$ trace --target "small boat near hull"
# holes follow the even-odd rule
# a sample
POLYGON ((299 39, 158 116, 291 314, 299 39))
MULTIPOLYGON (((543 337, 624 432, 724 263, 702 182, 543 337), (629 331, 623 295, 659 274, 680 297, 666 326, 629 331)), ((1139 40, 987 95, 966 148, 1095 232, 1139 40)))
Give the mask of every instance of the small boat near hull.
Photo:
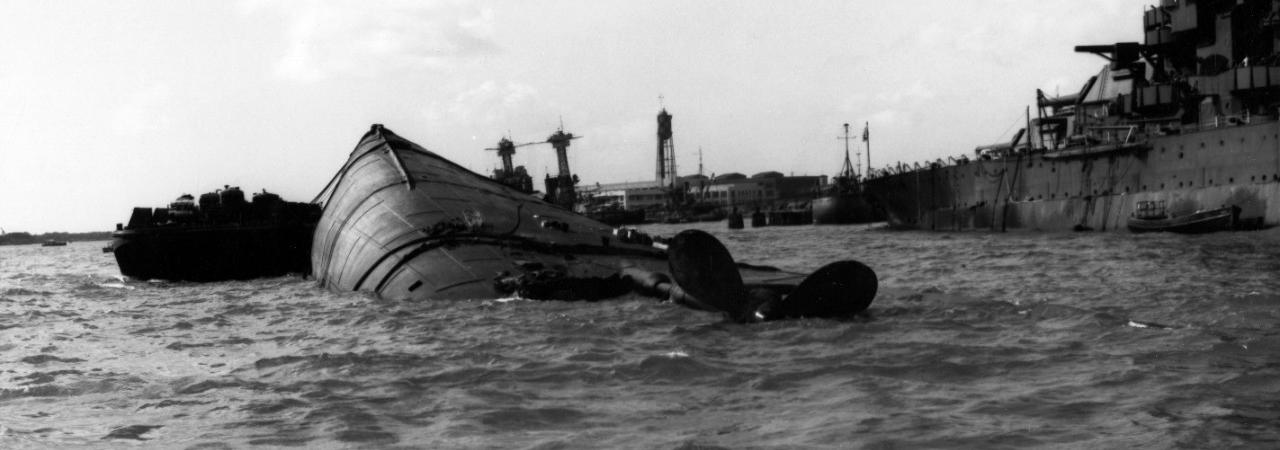
MULTIPOLYGON (((666 276, 667 254, 643 235, 614 228, 529 195, 468 170, 397 135, 377 124, 362 138, 344 165, 316 199, 324 205, 312 246, 312 272, 320 284, 336 291, 369 291, 383 298, 411 300, 458 299, 487 299, 520 296, 563 299, 598 299, 621 295, 619 279, 653 277, 649 285, 666 276)), ((793 285, 804 277, 800 274, 742 265, 743 279, 750 283, 793 285)))
POLYGON ((1231 230, 1235 228, 1238 213, 1236 208, 1230 207, 1225 207, 1216 209, 1196 212, 1188 215, 1167 217, 1151 217, 1147 218, 1135 217, 1130 217, 1127 223, 1128 229, 1133 232, 1170 232, 1192 234, 1231 230))

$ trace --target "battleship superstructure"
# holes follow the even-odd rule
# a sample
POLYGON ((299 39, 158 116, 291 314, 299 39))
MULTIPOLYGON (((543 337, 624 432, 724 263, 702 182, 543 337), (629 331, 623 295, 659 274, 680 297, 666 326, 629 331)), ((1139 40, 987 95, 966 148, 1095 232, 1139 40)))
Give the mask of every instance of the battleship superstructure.
POLYGON ((567 151, 571 141, 583 137, 564 132, 562 127, 544 141, 531 142, 516 144, 506 137, 499 140, 498 147, 485 149, 496 151, 501 158, 502 168, 493 170, 492 179, 526 194, 533 194, 532 180, 524 166, 514 166, 513 159, 516 148, 545 143, 551 144, 557 153, 559 173, 554 178, 548 173, 544 181, 546 192, 544 199, 567 210, 573 210, 577 199, 576 186, 579 181, 578 177, 570 172, 567 151))
POLYGON ((868 194, 886 208, 891 225, 936 230, 1023 228, 1041 230, 1123 230, 1141 206, 1159 205, 1162 210, 1141 212, 1175 218, 1224 207, 1236 212, 1231 224, 1248 227, 1271 226, 1280 223, 1280 37, 1280 2, 1269 0, 1164 0, 1143 12, 1144 42, 1078 46, 1075 51, 1097 54, 1111 61, 1076 94, 1053 97, 1037 92, 1036 114, 1027 111, 1027 125, 1011 142, 976 148, 975 155, 874 171, 865 184, 868 194))

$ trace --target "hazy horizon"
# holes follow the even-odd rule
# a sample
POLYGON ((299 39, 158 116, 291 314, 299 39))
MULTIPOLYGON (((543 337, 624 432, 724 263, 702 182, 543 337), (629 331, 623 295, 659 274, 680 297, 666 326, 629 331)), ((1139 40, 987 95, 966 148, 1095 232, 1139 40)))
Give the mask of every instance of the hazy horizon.
MULTIPOLYGON (((1106 63, 1099 56, 1073 53, 1074 45, 1140 41, 1144 2, 1134 0, 918 2, 825 1, 794 3, 754 1, 658 2, 586 1, 237 1, 125 1, 7 2, 0 5, 0 115, 0 229, 33 233, 106 231, 127 220, 133 206, 160 207, 184 193, 197 195, 231 184, 252 193, 266 189, 293 201, 310 201, 336 171, 370 124, 377 123, 474 171, 486 174, 499 163, 495 153, 483 151, 506 135, 518 142, 543 140, 559 127, 582 137, 570 147, 571 167, 584 184, 650 180, 654 173, 655 117, 662 106, 672 113, 679 172, 696 172, 700 147, 706 173, 834 174, 842 161, 841 124, 850 123, 855 134, 869 121, 873 166, 924 161, 971 153, 974 147, 1010 139, 1039 88, 1051 93, 1074 93, 1106 63)), ((539 186, 546 170, 555 171, 554 151, 546 145, 521 148, 514 159, 529 168, 539 186)))

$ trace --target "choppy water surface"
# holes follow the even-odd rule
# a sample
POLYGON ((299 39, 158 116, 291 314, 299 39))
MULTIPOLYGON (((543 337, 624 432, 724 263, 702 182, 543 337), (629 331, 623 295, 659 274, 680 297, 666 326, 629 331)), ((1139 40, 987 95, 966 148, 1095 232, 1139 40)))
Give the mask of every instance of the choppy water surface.
MULTIPOLYGON (((865 226, 765 228, 731 232, 713 224, 700 226, 719 235, 739 259, 807 271, 837 259, 861 259, 880 273, 882 289, 869 319, 788 321, 753 325, 728 324, 715 315, 640 298, 592 303, 513 301, 392 302, 319 290, 310 281, 292 277, 208 284, 123 281, 102 243, 74 243, 66 247, 0 247, 0 447, 244 448, 248 447, 601 448, 941 447, 1004 448, 1046 447, 1273 448, 1280 445, 1280 230, 1200 236, 1105 234, 941 234, 868 230, 865 226)), ((674 226, 652 226, 647 231, 670 236, 674 226)))

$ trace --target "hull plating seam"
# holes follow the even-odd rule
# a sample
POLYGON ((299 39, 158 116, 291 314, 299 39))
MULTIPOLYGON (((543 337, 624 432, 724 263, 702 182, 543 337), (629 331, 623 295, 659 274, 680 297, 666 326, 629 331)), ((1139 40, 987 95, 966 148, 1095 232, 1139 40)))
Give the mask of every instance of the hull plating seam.
POLYGON ((403 162, 394 149, 389 146, 387 146, 386 152, 391 158, 394 165, 398 170, 403 178, 403 182, 407 185, 409 190, 413 190, 415 187, 414 181, 406 169, 403 162))
MULTIPOLYGON (((400 268, 418 256, 429 251, 447 246, 464 244, 473 245, 488 245, 513 248, 549 254, 584 255, 599 255, 644 257, 664 260, 666 255, 660 252, 638 249, 602 247, 582 244, 555 244, 516 236, 472 235, 455 235, 444 237, 429 237, 412 241, 384 254, 361 278, 352 290, 360 290, 369 275, 387 259, 402 250, 416 244, 420 245, 405 255, 390 268, 385 276, 376 286, 375 292, 379 292, 400 268)), ((772 268, 758 266, 753 268, 767 270, 772 268)))
MULTIPOLYGON (((373 263, 359 279, 355 284, 354 290, 359 290, 369 276, 389 258, 405 249, 415 245, 431 245, 426 242, 433 240, 440 240, 442 241, 461 237, 455 234, 448 237, 432 236, 416 239, 403 244, 387 251, 373 263)), ((512 229, 504 233, 495 234, 490 236, 496 238, 508 238, 516 232, 521 224, 522 220, 522 216, 520 213, 523 208, 523 204, 517 206, 517 219, 515 225, 512 229)), ((390 276, 410 258, 422 252, 416 252, 405 256, 404 259, 389 271, 387 277, 382 280, 377 287, 379 291, 387 281, 390 276)), ((461 236, 463 239, 468 236, 461 236)), ((438 245, 431 248, 440 247, 438 245)))

